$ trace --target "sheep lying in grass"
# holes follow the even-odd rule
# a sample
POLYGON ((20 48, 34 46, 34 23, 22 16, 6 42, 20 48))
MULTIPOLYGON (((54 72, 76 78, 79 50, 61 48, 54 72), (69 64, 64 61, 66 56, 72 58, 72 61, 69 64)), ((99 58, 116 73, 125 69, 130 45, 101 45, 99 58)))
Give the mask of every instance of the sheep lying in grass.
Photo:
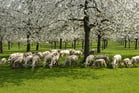
POLYGON ((107 65, 104 59, 96 59, 93 63, 92 67, 93 66, 94 67, 98 67, 99 68, 105 66, 103 67, 107 67, 107 65))
POLYGON ((2 58, 0 61, 0 64, 4 64, 8 61, 7 60, 6 58, 2 58))
POLYGON ((115 55, 112 60, 113 60, 112 63, 111 63, 113 68, 115 69, 116 68, 119 63, 120 65, 121 59, 122 61, 122 56, 120 55, 115 55))
POLYGON ((93 63, 94 61, 94 55, 89 55, 86 59, 85 64, 84 62, 85 66, 86 67, 93 63))
POLYGON ((75 63, 78 64, 78 57, 75 55, 70 55, 72 56, 68 56, 65 61, 64 61, 62 65, 63 65, 63 68, 68 62, 71 67, 71 63, 75 63))
POLYGON ((123 59, 124 66, 129 67, 131 67, 133 65, 130 59, 128 58, 124 58, 126 59, 123 59))
POLYGON ((134 66, 135 65, 139 62, 139 56, 135 56, 131 58, 131 62, 134 66))

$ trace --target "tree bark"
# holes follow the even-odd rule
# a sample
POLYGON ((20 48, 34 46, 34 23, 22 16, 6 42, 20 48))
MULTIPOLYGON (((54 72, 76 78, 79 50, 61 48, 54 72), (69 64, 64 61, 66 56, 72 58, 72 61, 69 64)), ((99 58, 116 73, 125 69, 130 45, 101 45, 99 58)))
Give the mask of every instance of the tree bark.
POLYGON ((102 51, 100 50, 101 44, 101 37, 102 36, 98 35, 97 48, 97 53, 100 53, 102 51))
POLYGON ((27 50, 25 51, 30 52, 30 46, 31 48, 30 43, 30 36, 31 35, 27 34, 27 49, 26 47, 27 50))
POLYGON ((62 38, 60 38, 60 44, 59 48, 62 49, 62 38))
POLYGON ((54 41, 54 49, 56 49, 57 43, 58 42, 54 41))
POLYGON ((37 42, 36 45, 36 51, 40 50, 39 49, 39 42, 37 42))
POLYGON ((138 39, 135 39, 135 49, 137 49, 138 45, 138 39))
POLYGON ((0 38, 0 53, 3 53, 3 41, 2 43, 3 39, 1 35, 0 38))
POLYGON ((76 49, 76 39, 74 39, 74 41, 73 48, 76 49))
POLYGON ((125 48, 127 48, 127 40, 125 38, 125 48))
POLYGON ((20 49, 20 42, 18 42, 18 49, 20 49))
POLYGON ((8 50, 12 49, 11 48, 11 43, 12 42, 8 41, 8 50))
POLYGON ((128 46, 130 49, 130 38, 128 41, 128 46))

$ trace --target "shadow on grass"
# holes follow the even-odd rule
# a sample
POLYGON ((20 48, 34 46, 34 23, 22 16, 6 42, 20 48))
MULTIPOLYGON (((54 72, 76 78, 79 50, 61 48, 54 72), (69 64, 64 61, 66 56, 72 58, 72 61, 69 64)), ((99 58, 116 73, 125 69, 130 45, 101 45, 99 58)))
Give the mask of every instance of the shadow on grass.
POLYGON ((66 68, 55 67, 51 69, 39 67, 37 68, 33 71, 30 69, 23 69, 25 68, 17 69, 12 69, 8 66, 6 65, 2 65, 4 66, 0 66, 0 87, 4 87, 5 85, 5 83, 11 83, 15 85, 23 85, 25 80, 29 80, 29 79, 33 80, 34 78, 34 80, 39 79, 39 80, 41 79, 45 79, 47 78, 52 79, 56 78, 65 77, 71 79, 71 80, 76 79, 89 79, 87 78, 95 79, 99 79, 99 76, 96 75, 94 70, 93 70, 89 68, 86 69, 84 68, 75 67, 75 68, 70 67, 66 68))

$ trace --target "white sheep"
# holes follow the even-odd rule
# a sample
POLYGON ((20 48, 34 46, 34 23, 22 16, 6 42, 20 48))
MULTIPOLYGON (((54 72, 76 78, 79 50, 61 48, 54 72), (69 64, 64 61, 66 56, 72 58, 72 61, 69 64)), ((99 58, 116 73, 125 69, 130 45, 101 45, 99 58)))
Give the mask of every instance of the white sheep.
POLYGON ((53 56, 51 60, 51 64, 50 62, 49 66, 51 69, 53 65, 58 65, 58 64, 60 57, 60 53, 57 53, 57 55, 53 56))
POLYGON ((40 55, 33 55, 32 60, 32 66, 31 64, 32 68, 33 69, 34 69, 36 65, 40 62, 40 55))
POLYGON ((72 56, 68 56, 65 61, 64 61, 62 65, 63 65, 63 67, 68 63, 69 63, 70 67, 72 62, 78 64, 78 57, 75 55, 70 55, 72 56))
POLYGON ((119 63, 120 65, 121 59, 122 61, 122 56, 120 55, 115 55, 112 60, 113 60, 112 63, 111 63, 113 68, 115 69, 116 68, 119 63))
POLYGON ((54 55, 50 54, 46 55, 44 58, 43 67, 47 66, 46 65, 46 63, 52 62, 51 61, 54 55))
POLYGON ((107 65, 109 64, 110 60, 108 55, 99 55, 95 56, 95 59, 104 59, 107 65))
POLYGON ((131 58, 131 63, 134 65, 138 63, 139 61, 139 56, 135 56, 131 58))
POLYGON ((96 67, 104 67, 102 66, 107 67, 107 65, 104 59, 96 59, 93 63, 93 65, 91 66, 96 67))
POLYGON ((94 55, 89 55, 86 59, 85 64, 84 62, 85 66, 86 67, 93 63, 94 61, 94 55))
POLYGON ((62 57, 68 55, 70 55, 70 50, 61 50, 60 53, 62 57))
POLYGON ((4 64, 8 61, 7 60, 6 58, 2 58, 0 61, 0 64, 4 64))
POLYGON ((133 65, 130 59, 129 58, 125 58, 124 60, 123 58, 123 62, 126 67, 131 67, 133 65))

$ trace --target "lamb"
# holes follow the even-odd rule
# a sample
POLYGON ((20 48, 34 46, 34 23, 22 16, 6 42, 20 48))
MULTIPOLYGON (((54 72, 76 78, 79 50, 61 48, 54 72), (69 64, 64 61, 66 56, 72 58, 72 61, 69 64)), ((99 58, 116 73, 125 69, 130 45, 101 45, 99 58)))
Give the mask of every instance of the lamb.
POLYGON ((112 64, 111 62, 113 68, 115 69, 120 62, 121 62, 122 58, 122 56, 120 55, 115 55, 113 58, 112 64))
POLYGON ((4 64, 8 61, 7 60, 6 58, 2 58, 0 61, 0 64, 4 64))
POLYGON ((53 56, 51 60, 51 64, 50 62, 49 66, 51 69, 53 65, 58 65, 58 62, 60 58, 60 53, 57 53, 57 55, 53 56))
POLYGON ((95 56, 95 59, 104 59, 107 65, 109 64, 110 60, 108 55, 99 55, 95 56))
POLYGON ((104 59, 96 59, 93 64, 92 66, 95 67, 103 67, 101 66, 107 67, 107 65, 104 59))
POLYGON ((84 62, 85 66, 86 67, 93 63, 94 61, 94 55, 89 55, 86 59, 85 64, 84 62))
POLYGON ((47 62, 51 62, 52 59, 54 55, 50 54, 46 55, 44 58, 43 67, 45 67, 47 62))
POLYGON ((139 61, 139 56, 135 56, 131 58, 131 63, 134 65, 138 63, 139 61))
POLYGON ((38 54, 32 54, 34 55, 27 56, 25 59, 25 64, 23 66, 26 68, 28 68, 29 64, 30 61, 32 68, 33 69, 34 69, 36 65, 36 64, 40 62, 40 55, 38 54))
POLYGON ((125 58, 124 60, 123 58, 123 62, 126 67, 131 67, 132 65, 132 63, 130 59, 129 58, 125 58))
POLYGON ((70 55, 70 50, 61 50, 60 53, 62 57, 66 55, 70 55))
POLYGON ((75 55, 70 55, 72 56, 68 56, 65 61, 64 61, 62 65, 63 65, 63 67, 68 63, 69 63, 70 67, 72 62, 78 64, 78 57, 75 55))

